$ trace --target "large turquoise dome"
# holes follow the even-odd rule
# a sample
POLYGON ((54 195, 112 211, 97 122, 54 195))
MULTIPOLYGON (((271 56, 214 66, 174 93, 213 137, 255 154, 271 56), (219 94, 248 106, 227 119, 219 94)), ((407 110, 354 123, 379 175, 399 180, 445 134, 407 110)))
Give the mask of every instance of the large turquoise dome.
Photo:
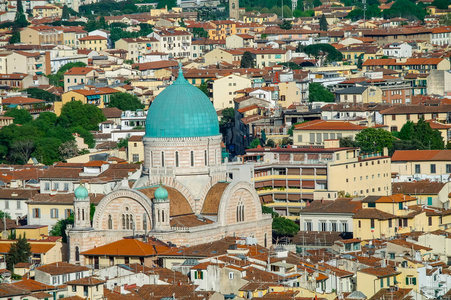
POLYGON ((172 85, 167 87, 155 98, 150 107, 147 114, 145 136, 153 138, 169 138, 200 137, 219 135, 219 124, 216 112, 209 98, 198 88, 190 84, 184 77, 180 67, 178 78, 172 85))

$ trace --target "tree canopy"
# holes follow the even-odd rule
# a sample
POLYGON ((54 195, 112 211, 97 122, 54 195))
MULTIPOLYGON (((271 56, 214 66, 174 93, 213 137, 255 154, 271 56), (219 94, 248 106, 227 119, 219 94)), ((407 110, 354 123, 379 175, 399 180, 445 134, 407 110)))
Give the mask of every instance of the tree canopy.
POLYGON ((27 110, 23 109, 14 108, 7 111, 4 115, 8 117, 14 117, 13 123, 16 124, 24 124, 29 122, 32 121, 32 117, 30 113, 27 110))
POLYGON ((309 84, 309 102, 334 102, 334 94, 331 92, 325 87, 320 83, 313 82, 309 84))
POLYGON ((356 135, 355 139, 362 152, 364 153, 383 152, 384 147, 391 148, 393 143, 394 139, 393 135, 389 132, 381 128, 376 129, 374 128, 366 128, 360 132, 356 135))
POLYGON ((410 145, 414 146, 417 149, 444 149, 444 144, 443 139, 439 131, 431 128, 429 123, 424 121, 424 119, 420 119, 416 124, 410 121, 404 124, 400 131, 395 135, 403 141, 409 141, 410 145))
POLYGON ((322 14, 322 17, 321 15, 319 26, 320 24, 320 30, 325 31, 329 30, 328 29, 328 23, 324 14, 322 14))
POLYGON ((98 130, 98 124, 106 120, 106 119, 103 113, 97 106, 89 104, 84 104, 80 101, 73 101, 65 104, 62 109, 61 114, 58 120, 58 124, 64 127, 68 128, 75 127, 79 126, 86 130, 98 130))
POLYGON ((44 90, 37 88, 36 88, 32 87, 34 88, 29 88, 24 90, 29 96, 30 97, 32 98, 44 100, 48 102, 61 101, 61 97, 59 96, 44 90))
POLYGON ((423 21, 427 13, 425 9, 420 5, 413 2, 409 0, 396 0, 390 8, 383 11, 384 17, 388 19, 390 18, 401 17, 406 18, 410 20, 419 20, 423 21))
POLYGON ((328 62, 338 61, 342 61, 343 57, 341 52, 331 45, 327 44, 313 44, 307 46, 303 48, 304 53, 305 53, 316 58, 317 59, 321 58, 328 62))
POLYGON ((108 107, 115 107, 121 110, 125 111, 129 110, 131 111, 135 111, 138 109, 144 109, 144 105, 141 102, 136 96, 126 93, 115 93, 110 96, 110 103, 109 101, 108 107))
POLYGON ((62 237, 62 241, 63 243, 67 243, 67 238, 66 231, 67 225, 73 225, 74 223, 74 215, 72 212, 71 215, 66 219, 61 219, 57 221, 50 232, 50 236, 60 236, 62 237))
POLYGON ((64 80, 63 82, 64 77, 64 73, 73 67, 86 67, 86 64, 82 62, 77 62, 73 63, 68 63, 64 65, 58 70, 56 74, 50 74, 46 76, 49 78, 49 83, 52 85, 60 87, 64 87, 64 80))
POLYGON ((242 56, 241 61, 241 68, 254 68, 255 65, 254 58, 251 52, 247 51, 245 51, 242 56))
POLYGON ((29 262, 32 253, 31 252, 31 246, 28 242, 25 236, 19 236, 18 240, 15 243, 11 244, 10 249, 6 255, 6 259, 7 269, 11 271, 12 272, 14 272, 14 265, 21 262, 29 262))
POLYGON ((292 29, 292 26, 291 21, 287 20, 285 20, 278 26, 282 29, 288 30, 292 29))

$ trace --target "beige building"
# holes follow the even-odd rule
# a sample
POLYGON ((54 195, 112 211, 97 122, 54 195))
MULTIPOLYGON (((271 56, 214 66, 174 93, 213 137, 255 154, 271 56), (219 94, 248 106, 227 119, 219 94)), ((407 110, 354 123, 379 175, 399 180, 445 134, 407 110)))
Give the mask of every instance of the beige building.
POLYGON ((154 38, 159 42, 154 44, 159 47, 154 50, 155 51, 168 54, 170 58, 184 57, 189 58, 191 55, 191 41, 192 35, 188 32, 179 30, 175 30, 171 31, 162 30, 160 31, 155 31, 150 34, 149 37, 154 38))
POLYGON ((141 136, 131 136, 128 141, 128 162, 133 163, 140 162, 144 160, 144 149, 143 140, 142 142, 143 137, 141 136))
POLYGON ((337 90, 334 92, 336 96, 336 102, 345 103, 382 103, 382 90, 375 86, 366 87, 362 86, 353 87, 337 90))
POLYGON ((40 26, 27 27, 20 31, 21 42, 31 45, 52 44, 56 45, 60 45, 64 44, 64 33, 61 27, 56 27, 44 25, 38 25, 40 26))
POLYGON ((278 100, 279 105, 283 107, 283 108, 287 108, 293 104, 297 103, 297 104, 301 102, 301 92, 295 81, 292 81, 288 82, 282 82, 278 84, 279 90, 279 102, 278 100))
POLYGON ((367 127, 344 121, 337 121, 316 120, 296 125, 293 131, 293 144, 297 146, 318 145, 324 145, 325 140, 338 140, 345 137, 349 137, 353 140, 355 139, 355 135, 367 128, 367 127))
POLYGON ((213 104, 216 110, 219 110, 230 107, 234 107, 233 100, 236 96, 236 91, 251 87, 252 83, 251 79, 241 76, 233 74, 219 78, 213 80, 212 84, 213 100, 213 104))
POLYGON ((34 17, 40 17, 44 18, 53 17, 61 17, 62 13, 62 8, 58 6, 54 5, 46 5, 44 6, 36 6, 34 7, 32 12, 34 17))
POLYGON ((88 88, 84 89, 71 90, 63 94, 61 101, 54 101, 54 112, 59 116, 61 113, 62 108, 66 103, 74 101, 80 101, 84 104, 90 104, 95 105, 101 109, 107 107, 110 100, 110 96, 115 93, 118 93, 119 91, 115 89, 107 87, 101 87, 97 88, 93 87, 88 88))
POLYGON ((227 50, 219 48, 216 48, 209 52, 204 55, 204 60, 206 65, 211 65, 216 64, 221 62, 225 62, 231 64, 239 65, 244 51, 238 49, 236 50, 227 50))
POLYGON ((393 153, 392 160, 391 171, 395 181, 405 182, 403 181, 416 181, 426 179, 433 181, 439 181, 444 182, 448 181, 451 173, 451 150, 398 150, 393 153))
POLYGON ((126 58, 132 60, 136 63, 138 63, 143 55, 147 54, 151 52, 155 52, 158 47, 158 40, 154 38, 149 38, 144 37, 140 38, 123 38, 118 40, 115 44, 115 49, 119 49, 126 50, 127 54, 126 58))
MULTIPOLYGON (((376 156, 371 158, 361 157, 359 148, 340 148, 337 142, 327 142, 325 148, 263 148, 247 149, 243 160, 256 162, 250 175, 262 203, 274 209, 282 215, 298 218, 300 209, 305 206, 306 201, 317 200, 333 200, 342 195, 354 196, 361 195, 378 195, 391 193, 390 166, 390 158, 386 156, 376 156)), ((231 169, 234 178, 246 174, 245 170, 240 170, 240 174, 236 173, 231 169)))
POLYGON ((104 77, 105 72, 100 69, 96 69, 88 67, 73 67, 64 73, 64 90, 65 92, 69 91, 71 87, 75 86, 88 84, 90 80, 94 80, 95 78, 99 78, 104 77))
POLYGON ((251 35, 247 34, 237 34, 226 37, 226 47, 227 49, 246 48, 253 48, 257 45, 254 42, 255 37, 251 35))
POLYGON ((251 51, 255 58, 255 67, 260 68, 269 67, 280 64, 280 63, 284 63, 288 62, 291 58, 291 50, 275 49, 256 49, 251 51))
POLYGON ((78 40, 79 42, 79 49, 86 49, 98 52, 98 51, 102 51, 107 49, 107 38, 106 38, 102 36, 94 35, 92 36, 86 36, 78 40))
POLYGON ((83 278, 74 280, 66 282, 66 286, 67 284, 74 297, 75 296, 79 298, 94 300, 100 300, 105 299, 104 294, 104 287, 105 281, 98 279, 94 277, 85 277, 83 278))
POLYGON ((389 287, 397 284, 397 276, 402 273, 397 271, 393 266, 388 266, 384 267, 373 268, 373 267, 357 270, 357 285, 356 290, 361 292, 369 299, 374 295, 381 289, 389 287))
POLYGON ((415 105, 399 105, 393 106, 380 112, 383 117, 383 124, 389 126, 391 132, 396 131, 400 131, 403 125, 410 121, 417 123, 420 119, 429 120, 434 120, 445 123, 450 118, 451 114, 451 104, 442 104, 437 106, 415 105))
POLYGON ((46 52, 43 54, 36 52, 32 52, 16 51, 8 55, 6 61, 8 73, 20 73, 34 75, 47 75, 51 73, 51 67, 50 52, 46 52))

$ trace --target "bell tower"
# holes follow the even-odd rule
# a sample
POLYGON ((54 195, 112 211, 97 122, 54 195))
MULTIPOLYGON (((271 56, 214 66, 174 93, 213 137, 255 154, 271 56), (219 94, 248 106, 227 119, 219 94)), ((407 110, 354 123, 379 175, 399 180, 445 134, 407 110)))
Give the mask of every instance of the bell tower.
POLYGON ((229 0, 229 17, 230 19, 239 20, 239 0, 229 0))
POLYGON ((89 193, 87 189, 81 184, 76 188, 74 192, 75 196, 74 201, 74 229, 84 229, 91 228, 90 217, 90 202, 89 193))
POLYGON ((168 197, 168 191, 161 186, 155 190, 153 202, 153 212, 154 216, 153 217, 154 223, 153 230, 158 231, 168 231, 171 229, 170 222, 170 203, 168 197))

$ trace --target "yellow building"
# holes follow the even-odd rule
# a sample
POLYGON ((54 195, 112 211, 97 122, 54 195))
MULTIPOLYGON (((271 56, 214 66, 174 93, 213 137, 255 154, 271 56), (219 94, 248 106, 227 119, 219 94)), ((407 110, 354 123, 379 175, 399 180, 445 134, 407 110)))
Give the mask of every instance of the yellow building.
POLYGON ((297 104, 301 102, 301 93, 299 88, 296 83, 297 82, 292 81, 290 82, 282 82, 278 84, 279 88, 279 103, 283 108, 287 108, 293 104, 297 104))
POLYGON ((94 51, 102 51, 107 49, 107 38, 100 36, 95 35, 93 36, 87 36, 79 39, 79 49, 86 49, 94 51))
POLYGON ((216 21, 210 21, 209 23, 212 27, 212 29, 208 28, 205 30, 207 30, 209 34, 209 38, 215 40, 225 40, 227 36, 235 35, 237 33, 236 24, 235 22, 228 20, 220 20, 216 21))
POLYGON ((105 108, 109 102, 111 94, 119 92, 118 90, 112 88, 106 87, 101 87, 97 88, 93 87, 93 88, 77 90, 72 90, 67 92, 62 95, 62 100, 54 102, 54 108, 55 114, 60 115, 62 107, 69 102, 76 101, 80 101, 84 104, 91 104, 95 105, 100 108, 105 108))
POLYGON ((45 18, 50 17, 61 17, 62 15, 62 8, 58 6, 48 4, 50 5, 40 6, 34 6, 33 10, 32 11, 34 17, 41 17, 45 18))
POLYGON ((18 237, 20 236, 25 237, 28 239, 40 240, 43 236, 48 236, 49 234, 47 225, 24 225, 26 226, 21 226, 17 228, 16 229, 16 236, 18 237))
POLYGON ((397 280, 397 276, 402 273, 397 271, 391 265, 386 267, 373 267, 357 270, 357 286, 356 290, 361 292, 369 299, 381 289, 396 285, 398 285, 397 280))
POLYGON ((94 277, 86 277, 74 280, 64 283, 69 286, 69 290, 71 291, 73 295, 80 299, 84 299, 97 300, 105 299, 104 294, 104 285, 106 281, 98 279, 94 277))
POLYGON ((128 141, 128 162, 133 163, 135 163, 140 162, 144 160, 144 147, 142 139, 144 137, 140 136, 131 136, 128 141))

